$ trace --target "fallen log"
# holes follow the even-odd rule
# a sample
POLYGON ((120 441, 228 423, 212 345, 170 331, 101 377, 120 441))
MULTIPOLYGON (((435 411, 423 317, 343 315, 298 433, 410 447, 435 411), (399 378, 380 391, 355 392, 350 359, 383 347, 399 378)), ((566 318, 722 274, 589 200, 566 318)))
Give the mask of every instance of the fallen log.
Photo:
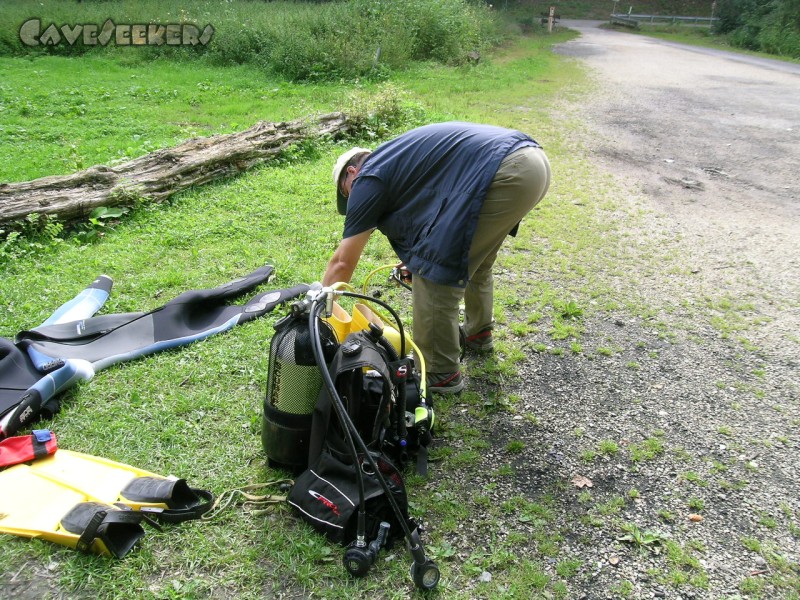
POLYGON ((329 136, 334 138, 353 134, 358 127, 346 114, 336 112, 324 115, 310 121, 306 119, 275 123, 261 121, 245 131, 190 140, 175 147, 160 150, 112 167, 100 165, 66 176, 49 176, 26 182, 0 184, 0 223, 8 223, 34 213, 55 216, 64 223, 86 217, 97 207, 129 204, 137 200, 161 201, 185 189, 237 174, 277 157, 285 149, 307 138, 329 136))

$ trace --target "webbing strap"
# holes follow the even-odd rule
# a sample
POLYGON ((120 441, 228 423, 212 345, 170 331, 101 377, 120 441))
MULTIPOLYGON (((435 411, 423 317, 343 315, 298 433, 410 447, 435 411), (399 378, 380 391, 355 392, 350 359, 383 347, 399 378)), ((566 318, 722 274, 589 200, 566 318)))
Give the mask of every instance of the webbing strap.
POLYGON ((177 508, 165 508, 144 506, 139 509, 141 513, 145 513, 161 522, 170 523, 179 523, 193 519, 198 519, 213 508, 215 498, 212 492, 206 490, 194 488, 189 488, 200 501, 187 507, 177 508))
POLYGON ((92 517, 79 537, 75 548, 83 552, 90 552, 93 540, 99 538, 98 532, 99 528, 104 525, 117 524, 139 524, 144 521, 160 530, 161 528, 140 512, 128 510, 115 510, 109 507, 109 510, 97 510, 92 517))
POLYGON ((55 434, 49 430, 34 430, 31 434, 27 435, 9 437, 0 440, 0 469, 17 464, 26 462, 52 454, 57 451, 57 442, 55 434))
MULTIPOLYGON (((335 383, 343 401, 352 400, 360 394, 361 390, 350 389, 342 390, 340 386, 340 376, 357 370, 370 369, 379 373, 384 383, 384 392, 389 392, 393 381, 386 358, 376 345, 365 332, 361 331, 349 335, 345 341, 338 349, 328 369, 332 379, 335 383), (353 343, 359 347, 358 351, 353 351, 353 343)), ((331 396, 324 385, 320 392, 314 412, 309 445, 309 465, 317 460, 326 444, 333 407, 331 396)), ((372 423, 371 437, 376 437, 379 423, 372 423)), ((382 402, 391 402, 391 394, 383 393, 382 402)))

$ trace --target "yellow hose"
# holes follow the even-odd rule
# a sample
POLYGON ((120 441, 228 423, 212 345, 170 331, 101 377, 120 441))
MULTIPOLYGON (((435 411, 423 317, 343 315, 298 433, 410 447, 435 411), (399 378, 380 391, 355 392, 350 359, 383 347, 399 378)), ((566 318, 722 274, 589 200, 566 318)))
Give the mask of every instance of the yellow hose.
POLYGON ((388 264, 390 265, 385 265, 378 267, 369 273, 365 278, 364 283, 362 289, 362 293, 367 296, 367 290, 368 284, 371 278, 377 273, 383 270, 391 269, 397 266, 396 264, 388 264))

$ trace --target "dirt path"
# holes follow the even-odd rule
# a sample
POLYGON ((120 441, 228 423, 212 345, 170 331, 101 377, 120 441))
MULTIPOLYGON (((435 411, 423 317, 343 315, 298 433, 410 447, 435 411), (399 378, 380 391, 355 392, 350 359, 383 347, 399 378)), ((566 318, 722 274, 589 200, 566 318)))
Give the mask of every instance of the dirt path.
MULTIPOLYGON (((542 351, 553 342, 545 330, 529 336, 518 382, 503 387, 515 406, 460 425, 491 432, 492 447, 482 453, 471 488, 484 491, 493 505, 506 507, 500 532, 481 522, 462 529, 452 542, 466 557, 474 547, 506 548, 543 566, 554 580, 565 580, 568 598, 797 598, 800 593, 800 467, 800 166, 800 66, 665 43, 632 34, 599 29, 596 22, 563 22, 582 34, 556 50, 585 62, 597 79, 597 90, 568 116, 585 124, 579 136, 601 172, 608 173, 618 187, 622 222, 629 213, 631 246, 652 244, 670 258, 669 268, 642 275, 633 262, 625 275, 648 306, 658 307, 657 317, 632 315, 629 310, 584 320, 578 353, 542 351)), ((491 398, 493 384, 471 363, 469 373, 485 398, 491 398)), ((470 442, 453 435, 447 443, 466 451, 470 442)), ((489 559, 482 581, 490 581, 493 569, 489 559)), ((441 474, 456 487, 459 475, 441 474)), ((541 276, 533 271, 519 280, 541 276)))
MULTIPOLYGON (((798 330, 797 301, 800 297, 800 99, 800 65, 675 44, 626 33, 601 29, 594 22, 564 22, 582 33, 580 38, 560 47, 559 52, 582 59, 597 75, 601 91, 584 113, 596 139, 591 149, 610 172, 638 183, 653 210, 663 214, 675 231, 697 242, 689 244, 694 259, 709 277, 716 271, 735 269, 741 281, 778 298, 795 300, 795 311, 776 311, 774 329, 798 330)), ((711 279, 709 284, 722 284, 721 278, 711 279)))

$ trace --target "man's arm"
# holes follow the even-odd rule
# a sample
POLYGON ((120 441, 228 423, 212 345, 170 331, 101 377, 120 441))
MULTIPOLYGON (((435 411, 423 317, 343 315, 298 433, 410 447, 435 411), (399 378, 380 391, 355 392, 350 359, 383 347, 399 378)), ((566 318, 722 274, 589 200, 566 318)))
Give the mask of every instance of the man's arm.
POLYGON ((374 229, 371 229, 356 235, 343 239, 340 243, 329 262, 322 280, 323 287, 339 282, 350 282, 354 271, 359 261, 368 240, 374 229))

